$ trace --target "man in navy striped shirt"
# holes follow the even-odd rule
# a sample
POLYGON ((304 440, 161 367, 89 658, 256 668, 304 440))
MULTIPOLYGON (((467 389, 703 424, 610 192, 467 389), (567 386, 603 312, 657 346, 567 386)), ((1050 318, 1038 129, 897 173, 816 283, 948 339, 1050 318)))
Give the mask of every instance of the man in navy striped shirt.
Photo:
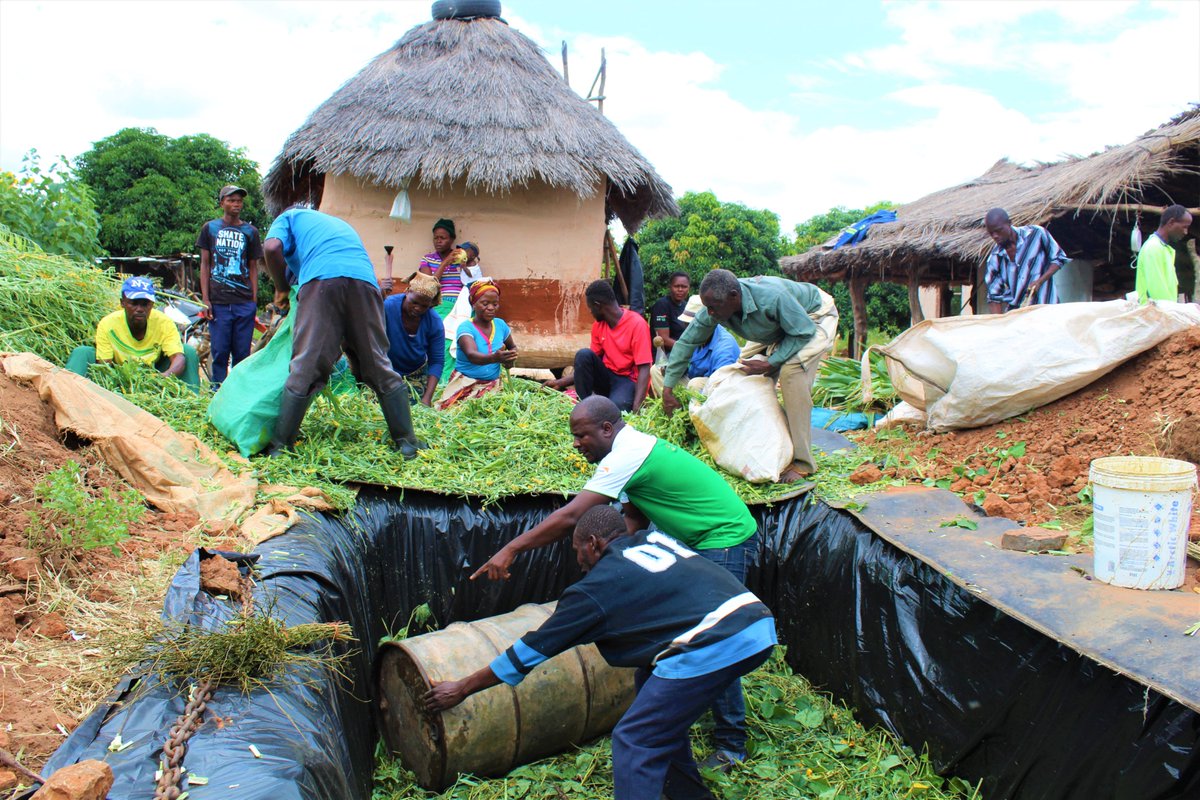
POLYGON ((517 685, 536 665, 575 646, 594 642, 608 664, 636 668, 636 698, 612 733, 614 797, 618 800, 657 799, 663 791, 674 800, 705 800, 713 797, 702 781, 691 752, 688 729, 734 681, 765 662, 777 640, 771 611, 728 572, 663 533, 644 531, 629 535, 622 515, 607 504, 591 508, 580 517, 573 540, 579 566, 588 574, 565 591, 551 617, 538 629, 526 634, 489 664, 461 680, 438 683, 423 697, 428 712, 442 711, 461 703, 467 696, 502 683, 517 685))
POLYGON ((989 313, 998 314, 1024 305, 1041 304, 1055 304, 1059 302, 1052 277, 1069 259, 1047 230, 1037 225, 1013 227, 1006 211, 1001 208, 993 208, 986 213, 985 222, 987 232, 995 244, 987 256, 985 277, 989 313))

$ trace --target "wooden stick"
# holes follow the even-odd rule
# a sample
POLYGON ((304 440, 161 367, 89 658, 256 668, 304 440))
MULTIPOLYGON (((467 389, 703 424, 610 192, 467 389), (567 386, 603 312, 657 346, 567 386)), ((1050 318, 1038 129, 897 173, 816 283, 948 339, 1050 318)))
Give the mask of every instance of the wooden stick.
POLYGON ((0 749, 0 764, 11 768, 20 774, 38 783, 45 784, 46 780, 42 776, 20 764, 12 754, 5 750, 0 749))
POLYGON ((616 250, 614 241, 610 231, 606 230, 605 239, 605 246, 615 268, 617 281, 628 305, 631 300, 629 289, 619 263, 619 257, 616 250))
MULTIPOLYGON (((1073 205, 1060 205, 1055 207, 1061 209, 1083 211, 1104 211, 1137 213, 1141 212, 1160 215, 1165 211, 1165 206, 1121 203, 1117 204, 1086 204, 1077 206, 1073 205)), ((1188 208, 1188 212, 1193 215, 1200 215, 1200 208, 1188 208)))

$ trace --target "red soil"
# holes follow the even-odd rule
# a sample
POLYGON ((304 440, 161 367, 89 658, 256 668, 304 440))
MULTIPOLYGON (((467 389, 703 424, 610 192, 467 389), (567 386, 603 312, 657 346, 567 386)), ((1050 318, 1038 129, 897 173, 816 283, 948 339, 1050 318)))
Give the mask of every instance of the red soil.
MULTIPOLYGON (((1197 463, 1200 459, 1200 329, 1179 333, 1129 361, 1096 382, 1060 400, 1019 417, 977 429, 911 436, 908 440, 889 440, 886 434, 867 433, 867 438, 895 455, 900 462, 894 473, 910 479, 950 479, 950 488, 970 500, 983 499, 990 513, 1033 524, 1059 516, 1059 509, 1079 504, 1078 494, 1088 483, 1088 467, 1093 458, 1117 455, 1164 456, 1197 463), (1024 442, 1025 454, 1017 457, 1005 452, 1024 442), (962 475, 957 470, 986 469, 986 475, 962 475)), ((1190 537, 1200 539, 1200 508, 1194 508, 1190 537)))

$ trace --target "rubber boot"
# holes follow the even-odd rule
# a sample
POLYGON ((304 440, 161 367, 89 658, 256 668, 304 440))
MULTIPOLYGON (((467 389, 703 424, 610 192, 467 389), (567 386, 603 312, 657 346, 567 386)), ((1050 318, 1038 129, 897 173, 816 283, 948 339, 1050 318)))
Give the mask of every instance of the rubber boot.
POLYGON ((415 458, 418 450, 426 448, 427 444, 416 437, 412 426, 410 392, 407 386, 403 385, 387 394, 379 397, 381 408, 392 440, 392 444, 406 460, 415 458))
POLYGON ((265 454, 269 457, 273 457, 285 452, 292 452, 302 421, 315 394, 305 395, 296 395, 285 388, 282 393, 279 415, 276 421, 275 429, 265 454))

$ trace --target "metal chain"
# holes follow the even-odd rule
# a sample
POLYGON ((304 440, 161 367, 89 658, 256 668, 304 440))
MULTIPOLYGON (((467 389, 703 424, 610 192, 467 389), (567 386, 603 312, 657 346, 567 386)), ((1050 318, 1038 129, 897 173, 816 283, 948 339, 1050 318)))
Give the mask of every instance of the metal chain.
MULTIPOLYGON (((175 800, 184 793, 179 786, 184 774, 183 762, 189 738, 200 728, 208 703, 212 698, 215 687, 211 680, 206 679, 195 687, 191 697, 169 732, 162 748, 163 758, 156 782, 156 789, 152 800, 175 800)), ((253 612, 252 590, 254 581, 248 576, 243 576, 241 581, 242 589, 242 612, 247 615, 253 612)))
POLYGON ((175 800, 184 792, 179 788, 184 772, 182 763, 186 752, 187 741, 200 727, 207 704, 212 699, 213 687, 211 681, 206 679, 195 687, 192 695, 181 714, 173 725, 163 746, 163 759, 157 779, 154 800, 175 800))

